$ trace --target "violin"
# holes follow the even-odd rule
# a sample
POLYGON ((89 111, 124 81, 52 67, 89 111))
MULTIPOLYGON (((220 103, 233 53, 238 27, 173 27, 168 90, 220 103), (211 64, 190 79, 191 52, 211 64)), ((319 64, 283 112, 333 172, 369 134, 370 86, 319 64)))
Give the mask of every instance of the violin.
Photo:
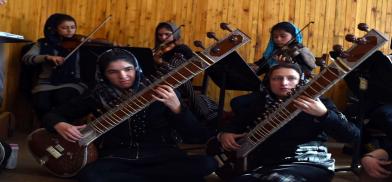
POLYGON ((170 41, 166 43, 160 45, 158 48, 154 49, 153 50, 153 56, 156 57, 160 57, 167 52, 168 52, 173 49, 176 45, 176 40, 172 40, 174 41, 170 41))
MULTIPOLYGON (((175 39, 171 40, 173 41, 165 41, 157 47, 153 49, 152 48, 153 56, 159 58, 165 53, 173 49, 176 45, 177 40, 175 39)), ((184 25, 180 25, 179 27, 172 32, 172 35, 176 33, 180 28, 186 26, 184 25)))
MULTIPOLYGON (((86 39, 86 36, 77 34, 76 34, 71 38, 67 38, 63 39, 62 44, 61 42, 61 47, 68 50, 71 50, 75 48, 80 44, 86 39)), ((111 42, 107 40, 103 39, 88 39, 86 43, 83 44, 83 46, 113 46, 115 45, 111 42)))
MULTIPOLYGON (((78 39, 81 40, 79 44, 76 44, 76 45, 64 59, 64 61, 66 60, 74 53, 84 44, 89 41, 93 34, 99 30, 107 21, 111 19, 112 16, 111 15, 109 16, 99 25, 87 36, 82 40, 83 39, 78 39)), ((73 36, 76 37, 80 37, 78 36, 73 36)), ((69 44, 71 44, 70 42, 69 44)))
POLYGON ((266 58, 262 64, 258 66, 251 66, 255 73, 257 73, 270 61, 268 60, 274 59, 278 57, 282 58, 285 62, 295 63, 293 59, 296 56, 300 54, 299 50, 304 47, 302 44, 297 42, 296 40, 296 36, 300 34, 303 30, 307 28, 309 25, 314 23, 314 21, 311 21, 302 28, 296 35, 292 37, 292 39, 287 42, 282 48, 273 53, 270 57, 266 58))
POLYGON ((282 60, 289 63, 294 63, 296 62, 292 59, 295 57, 299 55, 300 53, 300 49, 304 48, 303 44, 299 43, 296 41, 292 41, 292 42, 284 46, 274 53, 272 57, 275 58, 281 58, 281 60, 282 60))

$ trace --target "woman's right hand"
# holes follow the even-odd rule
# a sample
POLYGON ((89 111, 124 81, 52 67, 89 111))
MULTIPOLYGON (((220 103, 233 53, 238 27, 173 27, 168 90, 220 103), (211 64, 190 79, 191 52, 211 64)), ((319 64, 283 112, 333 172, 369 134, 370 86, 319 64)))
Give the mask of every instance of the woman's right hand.
POLYGON ((219 135, 218 139, 220 142, 223 148, 224 149, 228 151, 236 150, 240 149, 241 146, 235 140, 243 137, 247 134, 246 133, 240 134, 230 133, 224 132, 219 135))
POLYGON ((64 63, 64 57, 59 56, 55 56, 47 55, 45 58, 46 60, 51 62, 56 66, 60 65, 64 63))
POLYGON ((84 136, 80 133, 80 129, 82 129, 86 127, 86 125, 75 126, 65 122, 58 122, 54 127, 57 132, 65 139, 68 141, 73 142, 73 143, 76 142, 82 138, 84 136))

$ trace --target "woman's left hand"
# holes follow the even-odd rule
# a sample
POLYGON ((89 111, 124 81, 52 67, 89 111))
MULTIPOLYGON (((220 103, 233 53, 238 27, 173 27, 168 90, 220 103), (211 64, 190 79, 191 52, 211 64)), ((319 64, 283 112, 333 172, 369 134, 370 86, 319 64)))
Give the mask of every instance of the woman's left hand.
POLYGON ((306 113, 317 117, 320 117, 327 113, 327 109, 323 103, 321 102, 319 98, 315 99, 312 99, 306 96, 301 95, 296 99, 294 101, 294 105, 306 113))
POLYGON ((181 109, 181 104, 176 94, 173 89, 173 88, 167 85, 158 85, 154 90, 156 94, 153 94, 152 97, 161 102, 165 104, 169 109, 175 113, 180 113, 181 109))

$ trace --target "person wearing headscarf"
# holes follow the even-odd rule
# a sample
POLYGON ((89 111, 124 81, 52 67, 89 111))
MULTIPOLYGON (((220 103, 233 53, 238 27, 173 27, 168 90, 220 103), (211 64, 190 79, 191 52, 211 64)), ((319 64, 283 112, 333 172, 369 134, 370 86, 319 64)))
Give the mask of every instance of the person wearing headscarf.
POLYGON ((63 59, 71 52, 61 46, 65 40, 70 39, 75 35, 77 27, 75 19, 69 15, 56 13, 50 16, 47 20, 44 26, 44 38, 39 39, 26 54, 22 57, 22 61, 27 65, 35 66, 38 76, 35 84, 32 90, 33 98, 33 106, 39 119, 41 119, 43 115, 55 107, 83 93, 87 87, 81 80, 79 61, 79 52, 73 53, 67 60, 63 59))
POLYGON ((155 63, 159 65, 171 63, 175 59, 177 54, 182 57, 186 60, 192 57, 193 53, 191 49, 185 44, 181 43, 181 32, 180 27, 177 27, 174 23, 168 22, 162 22, 157 25, 155 32, 154 55, 155 63))
MULTIPOLYGON (((180 30, 174 23, 166 22, 162 22, 157 25, 155 32, 155 46, 154 50, 160 50, 160 46, 163 44, 168 44, 172 47, 166 48, 167 47, 161 48, 166 51, 156 51, 154 55, 155 65, 158 71, 155 76, 160 77, 174 69, 184 63, 193 56, 192 50, 186 45, 180 42, 180 30)), ((192 85, 192 81, 188 81, 180 86, 177 90, 179 91, 182 97, 188 101, 187 104, 190 109, 201 122, 207 124, 213 131, 217 125, 218 107, 216 103, 206 95, 196 93, 192 85)))
POLYGON ((310 76, 312 71, 316 66, 315 62, 315 58, 311 51, 306 47, 302 45, 302 36, 299 29, 293 24, 289 22, 281 22, 274 25, 271 30, 271 34, 270 39, 261 59, 254 63, 258 66, 257 70, 257 74, 260 75, 264 73, 267 73, 270 67, 276 64, 280 61, 293 62, 299 64, 304 74, 305 78, 310 76), (293 52, 287 51, 288 55, 283 55, 279 54, 284 49, 288 49, 296 47, 298 50, 293 52))
MULTIPOLYGON (((281 22, 274 25, 271 30, 270 39, 261 59, 257 61, 253 64, 251 64, 251 68, 255 71, 257 75, 268 73, 269 69, 280 62, 286 62, 297 63, 300 67, 302 71, 301 74, 301 78, 307 80, 312 76, 312 71, 316 66, 315 62, 315 58, 311 51, 306 47, 302 45, 302 36, 299 29, 293 24, 289 22, 281 22)), ((249 103, 253 100, 254 93, 250 93, 250 94, 239 96, 232 99, 230 103, 232 109, 234 113, 241 112, 240 110, 245 110, 249 107, 249 103)), ((260 87, 261 90, 263 87, 260 87)))
MULTIPOLYGON (((205 141, 207 131, 200 124, 189 110, 183 104, 173 89, 167 85, 159 85, 153 89, 152 97, 155 101, 101 136, 96 141, 99 153, 99 159, 89 164, 79 172, 78 178, 81 182, 126 181, 204 181, 203 177, 210 174, 216 168, 216 163, 211 157, 198 155, 190 156, 178 148, 173 132, 174 130, 184 138, 194 141, 205 141)), ((97 83, 94 89, 80 97, 48 113, 44 118, 45 124, 47 129, 58 133, 71 142, 76 142, 83 137, 79 130, 87 126, 74 124, 75 119, 91 113, 97 117, 127 100, 145 88, 149 88, 148 82, 143 77, 142 71, 134 55, 122 49, 115 48, 107 51, 100 55, 98 59, 97 75, 97 83)))
MULTIPOLYGON (((324 182, 331 181, 334 173, 334 167, 335 161, 328 152, 327 147, 324 143, 326 139, 325 133, 342 142, 358 142, 359 136, 359 130, 353 124, 348 122, 344 115, 338 111, 334 104, 329 99, 323 98, 319 98, 313 99, 303 95, 296 98, 293 102, 295 107, 299 109, 300 113, 289 121, 287 124, 280 128, 259 145, 247 156, 248 166, 249 170, 234 179, 235 182, 278 181, 285 181, 289 182, 300 181, 320 181, 324 182)), ((302 71, 299 65, 290 63, 280 62, 271 67, 269 72, 266 76, 264 84, 266 89, 262 91, 255 92, 255 97, 252 101, 252 105, 249 109, 237 114, 229 124, 222 129, 218 136, 218 139, 225 150, 232 151, 238 150, 242 145, 236 141, 247 134, 243 134, 253 128, 262 120, 257 119, 269 108, 275 103, 279 103, 289 98, 289 92, 304 82, 300 76, 302 71)))

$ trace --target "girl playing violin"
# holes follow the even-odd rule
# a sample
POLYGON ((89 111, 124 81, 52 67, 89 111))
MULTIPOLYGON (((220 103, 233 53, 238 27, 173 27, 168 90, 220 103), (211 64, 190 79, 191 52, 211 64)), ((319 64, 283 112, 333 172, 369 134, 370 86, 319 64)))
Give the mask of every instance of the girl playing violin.
POLYGON ((193 55, 192 51, 187 45, 180 43, 180 31, 177 26, 173 23, 166 22, 162 22, 157 25, 155 32, 155 36, 154 59, 156 64, 160 65, 165 63, 169 63, 170 64, 176 53, 178 54, 182 54, 186 60, 192 57, 193 55))
MULTIPOLYGON (((166 73, 179 66, 185 62, 193 56, 193 52, 187 45, 180 43, 180 31, 175 24, 166 22, 160 22, 156 28, 155 33, 155 37, 154 60, 158 71, 157 74, 166 73)), ((208 125, 211 126, 211 130, 214 130, 215 122, 216 117, 217 119, 217 105, 215 102, 205 95, 200 94, 196 94, 193 88, 192 82, 188 81, 180 86, 178 90, 183 98, 188 101, 187 104, 190 109, 200 121, 204 122, 208 125)))
POLYGON ((299 29, 293 24, 289 22, 281 22, 274 25, 271 30, 271 35, 270 39, 261 59, 255 62, 255 65, 258 72, 256 73, 259 75, 268 72, 269 68, 274 65, 278 62, 291 60, 289 61, 299 64, 306 77, 310 76, 312 71, 316 66, 315 62, 315 58, 311 51, 306 47, 302 46, 302 36, 299 29), (294 54, 285 54, 285 53, 294 51, 294 54), (291 43, 288 42, 291 41, 291 43))
MULTIPOLYGON (((302 45, 302 36, 299 29, 293 24, 289 22, 279 22, 272 27, 271 32, 270 39, 261 59, 257 61, 253 64, 251 64, 251 68, 255 71, 257 75, 268 73, 269 69, 280 62, 288 62, 297 63, 301 67, 302 73, 301 78, 307 81, 311 75, 312 71, 316 66, 315 62, 315 58, 311 51, 306 47, 302 45), (293 53, 295 54, 286 54, 287 52, 293 53)), ((253 100, 253 93, 251 93, 246 95, 240 96, 232 99, 230 105, 231 103, 232 110, 236 113, 241 112, 238 110, 245 110, 250 107, 249 103, 253 100)))
POLYGON ((66 40, 72 39, 74 37, 77 28, 75 19, 69 15, 56 13, 50 16, 47 20, 44 26, 44 38, 39 39, 27 53, 22 58, 24 64, 31 65, 39 65, 38 80, 32 91, 33 97, 33 106, 37 113, 38 118, 41 119, 43 115, 49 111, 54 107, 60 105, 74 97, 80 95, 88 87, 80 81, 79 54, 78 52, 74 53, 66 60, 63 58, 71 51, 62 47, 62 43, 66 40))

